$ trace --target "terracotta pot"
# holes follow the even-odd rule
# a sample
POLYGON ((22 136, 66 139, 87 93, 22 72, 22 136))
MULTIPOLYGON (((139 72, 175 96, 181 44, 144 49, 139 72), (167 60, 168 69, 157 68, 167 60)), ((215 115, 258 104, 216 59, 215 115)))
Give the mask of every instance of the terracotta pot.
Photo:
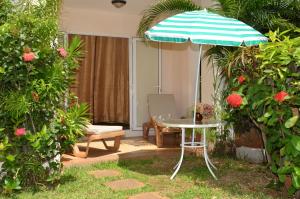
POLYGON ((298 199, 300 199, 300 190, 298 190, 295 194, 295 198, 298 199))
POLYGON ((256 128, 252 128, 247 132, 248 131, 241 133, 237 133, 236 139, 235 142, 236 146, 239 147, 243 146, 253 148, 257 148, 261 149, 264 146, 261 134, 256 128))

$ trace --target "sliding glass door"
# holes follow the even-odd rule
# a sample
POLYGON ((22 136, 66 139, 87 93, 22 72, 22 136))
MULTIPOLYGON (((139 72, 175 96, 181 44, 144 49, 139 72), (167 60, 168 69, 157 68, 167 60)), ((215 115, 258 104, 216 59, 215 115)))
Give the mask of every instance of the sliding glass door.
POLYGON ((161 92, 161 54, 158 42, 150 42, 146 43, 140 39, 133 39, 133 53, 132 84, 132 108, 131 106, 132 118, 131 124, 132 126, 132 130, 142 130, 143 123, 149 121, 147 98, 148 94, 157 94, 161 92))

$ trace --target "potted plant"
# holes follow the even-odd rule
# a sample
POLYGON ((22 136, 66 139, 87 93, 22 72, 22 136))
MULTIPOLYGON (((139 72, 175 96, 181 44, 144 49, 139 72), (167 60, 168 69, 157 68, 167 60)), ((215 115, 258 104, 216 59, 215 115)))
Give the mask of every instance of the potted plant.
MULTIPOLYGON (((208 120, 213 118, 214 116, 214 108, 213 106, 209 104, 203 103, 198 102, 196 106, 196 120, 197 122, 201 122, 203 120, 208 120)), ((206 134, 207 147, 208 151, 213 151, 215 146, 216 137, 216 133, 214 129, 209 129, 206 134)), ((195 129, 195 141, 198 142, 202 141, 202 129, 195 129)), ((202 149, 200 148, 190 150, 198 156, 202 155, 202 149)), ((186 133, 187 133, 187 137, 190 141, 192 134, 192 129, 188 129, 186 133)), ((189 116, 193 116, 193 111, 189 111, 189 116)), ((192 107, 191 107, 190 110, 194 108, 192 107)))
POLYGON ((241 115, 239 122, 235 123, 234 127, 235 137, 234 142, 236 149, 236 154, 237 158, 242 159, 243 159, 252 163, 262 163, 266 161, 265 154, 264 146, 262 136, 260 130, 246 117, 242 117, 241 115))

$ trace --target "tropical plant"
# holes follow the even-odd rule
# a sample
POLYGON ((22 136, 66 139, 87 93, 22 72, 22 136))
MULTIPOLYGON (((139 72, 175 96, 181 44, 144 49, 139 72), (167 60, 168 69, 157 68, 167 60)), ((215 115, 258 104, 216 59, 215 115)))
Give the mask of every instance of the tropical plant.
POLYGON ((78 66, 77 59, 80 55, 79 49, 81 45, 80 39, 75 38, 67 50, 58 41, 60 34, 58 30, 58 16, 60 4, 60 0, 50 0, 38 1, 33 5, 31 0, 13 1, 5 0, 0 3, 0 8, 3 12, 0 16, 0 97, 0 161, 2 165, 0 179, 0 190, 6 193, 10 193, 23 187, 46 185, 55 183, 59 178, 61 171, 60 155, 71 146, 82 133, 82 129, 87 123, 86 113, 87 106, 72 103, 72 97, 67 93, 74 78, 74 71, 78 66))
POLYGON ((137 32, 140 37, 144 37, 144 33, 153 25, 160 20, 169 16, 182 12, 187 11, 199 10, 202 8, 198 5, 197 5, 190 0, 162 0, 155 4, 150 7, 143 12, 143 16, 139 24, 138 30, 137 32))
MULTIPOLYGON (((293 38, 287 37, 288 31, 281 33, 276 31, 269 34, 271 42, 262 45, 255 51, 251 51, 247 48, 242 49, 236 56, 229 60, 231 66, 228 86, 226 90, 227 102, 226 109, 227 117, 225 117, 228 121, 237 123, 241 116, 247 116, 260 129, 263 134, 266 148, 270 155, 269 160, 273 172, 279 177, 279 181, 283 183, 291 177, 293 186, 289 190, 290 194, 300 188, 300 147, 300 136, 299 132, 300 126, 299 114, 300 102, 299 92, 300 78, 299 71, 300 73, 300 37, 293 38)), ((294 31, 299 33, 299 30, 294 31)))
POLYGON ((293 28, 300 25, 299 19, 300 19, 299 15, 297 14, 300 10, 300 0, 245 0, 241 1, 237 0, 218 0, 216 5, 216 9, 225 15, 231 17, 238 19, 253 27, 261 32, 266 33, 270 30, 275 30, 279 27, 281 31, 282 30, 293 28), (288 9, 291 12, 287 12, 288 9))
MULTIPOLYGON (((215 12, 217 12, 228 17, 232 17, 240 20, 253 27, 262 33, 266 33, 270 30, 275 30, 279 27, 281 31, 297 27, 300 27, 300 17, 298 14, 300 11, 300 0, 242 0, 244 1, 236 0, 216 0, 214 5, 209 9, 215 12)), ((201 6, 196 4, 191 0, 162 0, 144 11, 143 16, 140 22, 138 30, 138 35, 144 38, 144 32, 147 30, 158 21, 175 14, 186 11, 200 10, 201 6)))

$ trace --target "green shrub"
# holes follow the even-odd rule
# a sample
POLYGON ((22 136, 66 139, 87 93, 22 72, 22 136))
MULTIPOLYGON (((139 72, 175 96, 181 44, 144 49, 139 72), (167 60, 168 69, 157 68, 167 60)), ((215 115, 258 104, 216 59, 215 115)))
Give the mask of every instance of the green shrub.
MULTIPOLYGON (((246 116, 252 120, 261 130, 264 135, 272 171, 277 175, 280 182, 284 183, 288 177, 292 179, 292 186, 289 191, 291 193, 295 192, 300 186, 300 122, 299 118, 300 98, 300 37, 291 38, 287 35, 291 33, 288 31, 282 32, 277 31, 269 33, 271 42, 260 45, 259 48, 245 48, 236 53, 234 57, 230 62, 228 72, 230 75, 228 85, 225 96, 234 93, 240 95, 243 100, 241 105, 234 107, 230 104, 237 102, 227 98, 227 120, 231 122, 237 122, 242 116, 246 116)), ((296 29, 293 34, 299 34, 299 30, 296 29)))
POLYGON ((67 92, 74 78, 74 71, 78 66, 77 59, 80 55, 79 49, 81 44, 79 39, 75 38, 68 49, 64 49, 62 44, 58 43, 59 34, 58 27, 59 0, 43 0, 34 5, 28 1, 20 1, 17 5, 7 1, 1 1, 0 8, 1 12, 0 19, 0 127, 0 162, 3 162, 0 180, 1 190, 7 194, 25 187, 55 184, 59 178, 61 170, 60 155, 71 146, 82 133, 82 130, 87 123, 87 106, 73 103, 74 98, 67 92))

